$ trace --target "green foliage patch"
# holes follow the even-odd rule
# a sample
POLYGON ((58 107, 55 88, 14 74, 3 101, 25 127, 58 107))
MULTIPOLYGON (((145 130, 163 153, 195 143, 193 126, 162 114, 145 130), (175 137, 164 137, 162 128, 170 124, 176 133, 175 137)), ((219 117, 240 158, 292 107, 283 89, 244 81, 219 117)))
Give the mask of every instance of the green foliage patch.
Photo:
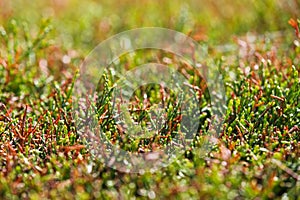
MULTIPOLYGON (((148 1, 141 1, 142 5, 148 7, 140 10, 137 6, 126 0, 119 3, 112 1, 101 4, 94 1, 87 1, 82 12, 78 12, 79 2, 74 0, 63 4, 42 2, 30 5, 24 10, 20 9, 24 4, 17 1, 0 13, 0 199, 168 199, 172 198, 185 199, 276 199, 284 198, 300 199, 300 47, 299 20, 289 19, 297 17, 300 6, 297 1, 292 1, 287 5, 274 1, 245 1, 230 3, 226 0, 218 1, 208 1, 205 7, 170 1, 161 4, 164 12, 157 9, 155 3, 148 1), (226 90, 226 112, 222 113, 223 123, 217 131, 217 141, 209 151, 204 153, 199 150, 207 134, 207 130, 217 108, 210 107, 209 92, 193 67, 174 55, 156 50, 137 51, 133 54, 120 57, 116 67, 129 70, 140 64, 152 62, 167 63, 185 76, 189 82, 186 86, 198 94, 199 105, 190 105, 191 109, 198 109, 200 113, 198 121, 199 127, 191 143, 184 148, 184 154, 169 165, 157 171, 142 171, 137 174, 127 174, 106 167, 101 159, 94 158, 87 147, 90 143, 79 135, 72 111, 72 94, 79 67, 85 56, 98 42, 120 31, 142 26, 161 26, 173 29, 190 35, 205 47, 210 56, 202 61, 205 65, 214 67, 222 73, 226 90), (42 15, 37 9, 45 9, 48 13, 44 20, 38 20, 42 15), (78 24, 71 20, 75 17, 79 19, 78 24), (118 16, 119 10, 128 10, 118 16), (12 14, 6 11, 12 8, 12 14)), ((158 84, 145 85, 136 89, 127 109, 112 103, 114 84, 120 78, 108 70, 100 79, 98 87, 99 97, 96 102, 91 102, 97 112, 95 116, 108 141, 131 153, 152 151, 163 147, 173 140, 179 132, 181 116, 180 105, 185 102, 185 98, 158 84), (164 100, 166 119, 155 136, 148 138, 136 138, 129 136, 130 129, 115 121, 113 106, 130 110, 130 116, 124 116, 145 129, 158 124, 152 117, 162 114, 150 112, 150 107, 164 100)))

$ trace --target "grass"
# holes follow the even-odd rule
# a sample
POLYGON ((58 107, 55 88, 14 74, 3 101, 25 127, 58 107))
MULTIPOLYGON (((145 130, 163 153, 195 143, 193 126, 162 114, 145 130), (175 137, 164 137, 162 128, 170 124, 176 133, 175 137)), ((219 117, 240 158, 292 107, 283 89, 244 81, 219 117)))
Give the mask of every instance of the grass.
POLYGON ((87 1, 83 6, 80 1, 36 2, 28 5, 18 1, 8 3, 0 1, 2 8, 0 12, 0 134, 0 199, 153 199, 157 198, 168 199, 300 199, 300 91, 300 45, 298 12, 300 7, 298 1, 289 1, 285 4, 275 1, 250 1, 230 2, 226 0, 183 3, 179 1, 165 1, 161 3, 162 9, 157 9, 154 2, 141 1, 142 8, 130 1, 98 3, 94 1, 87 1), (158 84, 144 85, 135 90, 128 107, 122 107, 121 103, 112 104, 114 85, 120 78, 108 69, 99 80, 98 89, 99 99, 86 105, 95 108, 97 114, 85 113, 75 120, 73 113, 74 100, 72 96, 79 66, 90 51, 101 41, 121 31, 144 26, 160 26, 180 31, 197 40, 210 55, 201 62, 208 66, 213 66, 220 71, 223 77, 227 100, 222 115, 223 123, 217 131, 218 141, 212 145, 208 152, 203 153, 200 148, 209 129, 209 125, 218 109, 210 106, 210 96, 205 84, 193 68, 182 59, 166 52, 155 50, 138 50, 134 54, 121 56, 113 67, 126 71, 144 63, 156 62, 166 64, 182 73, 190 82, 185 86, 198 95, 199 105, 188 104, 189 108, 198 110, 193 121, 200 126, 189 144, 185 146, 183 154, 168 165, 156 171, 141 171, 137 174, 126 173, 107 167, 103 158, 95 157, 88 147, 93 142, 79 134, 86 118, 91 117, 97 121, 104 132, 107 141, 132 154, 155 151, 177 140, 183 113, 178 106, 187 103, 177 90, 164 88, 158 84), (145 138, 130 135, 131 129, 122 122, 127 120, 140 125, 144 130, 158 124, 160 113, 154 113, 151 109, 160 102, 164 103, 161 112, 165 113, 165 121, 156 127, 159 131, 154 136, 145 138), (123 115, 117 122, 113 107, 119 107, 120 111, 129 110, 130 116, 123 115))

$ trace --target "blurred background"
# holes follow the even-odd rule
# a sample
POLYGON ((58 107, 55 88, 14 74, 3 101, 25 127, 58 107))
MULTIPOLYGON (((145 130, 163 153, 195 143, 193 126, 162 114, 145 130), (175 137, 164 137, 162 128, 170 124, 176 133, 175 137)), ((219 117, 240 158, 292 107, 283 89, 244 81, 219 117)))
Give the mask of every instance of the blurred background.
POLYGON ((87 0, 88 1, 70 0, 57 0, 43 1, 35 0, 31 1, 16 0, 12 1, 0 0, 0 23, 4 24, 13 18, 22 20, 28 23, 30 30, 34 33, 38 29, 39 21, 43 18, 51 18, 55 31, 51 34, 54 34, 57 41, 63 46, 67 48, 76 48, 77 51, 86 53, 93 49, 95 45, 112 35, 130 29, 142 27, 151 27, 155 26, 168 28, 180 31, 193 37, 195 40, 208 42, 212 44, 225 44, 232 41, 233 36, 238 35, 243 35, 249 32, 261 34, 262 33, 283 30, 290 28, 287 22, 291 17, 295 18, 300 12, 300 0, 267 0, 263 1, 249 0, 232 1, 228 0, 193 0, 187 1, 175 0, 171 1, 129 0, 116 1, 118 0, 103 1, 87 0))

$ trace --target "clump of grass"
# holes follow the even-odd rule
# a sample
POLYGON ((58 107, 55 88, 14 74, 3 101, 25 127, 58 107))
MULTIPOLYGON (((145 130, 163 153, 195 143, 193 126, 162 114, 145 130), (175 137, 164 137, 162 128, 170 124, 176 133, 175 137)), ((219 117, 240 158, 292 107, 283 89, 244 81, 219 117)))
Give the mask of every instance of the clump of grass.
MULTIPOLYGON (((199 77, 195 75, 192 67, 185 64, 171 55, 155 51, 138 52, 131 58, 120 58, 119 67, 123 67, 125 71, 146 61, 153 62, 153 57, 161 63, 167 58, 173 62, 173 67, 186 76, 189 81, 186 86, 198 94, 199 105, 194 105, 200 112, 198 121, 200 126, 197 133, 183 155, 169 165, 155 172, 148 171, 137 174, 125 174, 104 166, 103 161, 92 156, 87 147, 87 142, 80 137, 72 115, 72 100, 71 95, 76 77, 76 66, 81 59, 74 50, 66 50, 51 40, 51 24, 48 20, 42 21, 39 30, 34 34, 17 20, 12 20, 0 29, 1 38, 0 59, 0 193, 1 199, 78 198, 83 199, 128 198, 135 196, 139 198, 216 198, 225 199, 244 198, 249 199, 258 198, 262 199, 284 197, 299 198, 300 184, 299 170, 300 166, 300 143, 299 70, 300 53, 299 38, 299 21, 291 20, 290 23, 296 31, 296 36, 287 35, 285 39, 276 39, 266 36, 252 42, 237 37, 237 44, 233 43, 239 52, 228 52, 220 56, 218 52, 212 51, 211 58, 207 58, 206 63, 217 65, 222 72, 226 86, 227 103, 224 105, 227 109, 223 116, 224 123, 220 130, 219 140, 203 158, 198 148, 207 130, 211 116, 215 108, 209 108, 209 95, 199 77), (237 77, 233 81, 230 74, 237 77)), ((152 151, 154 143, 160 147, 172 140, 178 132, 178 125, 183 114, 179 108, 185 100, 171 90, 166 89, 159 85, 145 85, 135 90, 129 106, 121 109, 128 109, 131 122, 141 124, 144 129, 148 128, 155 113, 149 111, 152 105, 163 101, 166 117, 155 137, 137 139, 127 134, 128 129, 113 118, 119 105, 113 103, 114 83, 119 80, 108 71, 99 82, 99 93, 97 101, 91 103, 97 110, 97 121, 104 131, 106 138, 113 144, 120 144, 122 148, 130 152, 152 151)))

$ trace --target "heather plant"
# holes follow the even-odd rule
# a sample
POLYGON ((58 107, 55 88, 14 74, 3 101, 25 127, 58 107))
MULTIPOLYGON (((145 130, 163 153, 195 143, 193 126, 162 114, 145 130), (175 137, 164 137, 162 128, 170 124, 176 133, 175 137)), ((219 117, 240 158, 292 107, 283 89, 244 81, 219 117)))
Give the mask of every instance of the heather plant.
MULTIPOLYGON (((141 1, 143 9, 128 1, 100 3, 88 0, 83 7, 78 0, 39 2, 28 4, 17 1, 9 3, 0 2, 0 199, 157 199, 300 199, 300 75, 299 2, 290 0, 285 4, 278 1, 254 2, 207 1, 204 6, 177 1, 160 3, 164 12, 156 8, 155 2, 141 1), (84 103, 75 101, 77 82, 80 78, 81 66, 88 54, 99 42, 122 31, 143 26, 160 26, 182 32, 197 41, 205 55, 201 57, 201 62, 194 66, 183 58, 170 52, 155 49, 137 50, 121 56, 104 69, 95 88, 97 96, 90 102, 88 96, 80 96, 84 103), (168 145, 179 147, 183 152, 165 166, 155 170, 140 169, 137 173, 126 173, 108 165, 105 157, 97 156, 96 151, 111 150, 116 146, 130 155, 145 154, 169 147, 168 145), (140 85, 130 95, 116 86, 121 83, 127 85, 126 73, 146 63, 156 63, 167 66, 184 76, 186 81, 183 87, 168 88, 156 83, 140 85), (207 68, 216 70, 218 75, 210 78, 217 83, 221 78, 224 84, 224 98, 217 99, 213 107, 211 99, 214 91, 209 91, 199 69, 207 68), (86 128, 92 121, 101 131, 97 138, 91 138, 86 128), (182 142, 182 132, 190 127, 196 130, 191 137, 182 142), (210 130, 217 115, 222 124, 210 130), (183 90, 195 95, 190 102, 183 90), (87 112, 74 110, 77 106, 84 106, 87 112), (185 115, 194 116, 188 121, 183 121, 185 115), (101 145, 91 148, 99 140, 101 145), (210 146, 203 151, 203 145, 210 146)), ((108 161, 126 165, 125 161, 112 154, 108 161)))

